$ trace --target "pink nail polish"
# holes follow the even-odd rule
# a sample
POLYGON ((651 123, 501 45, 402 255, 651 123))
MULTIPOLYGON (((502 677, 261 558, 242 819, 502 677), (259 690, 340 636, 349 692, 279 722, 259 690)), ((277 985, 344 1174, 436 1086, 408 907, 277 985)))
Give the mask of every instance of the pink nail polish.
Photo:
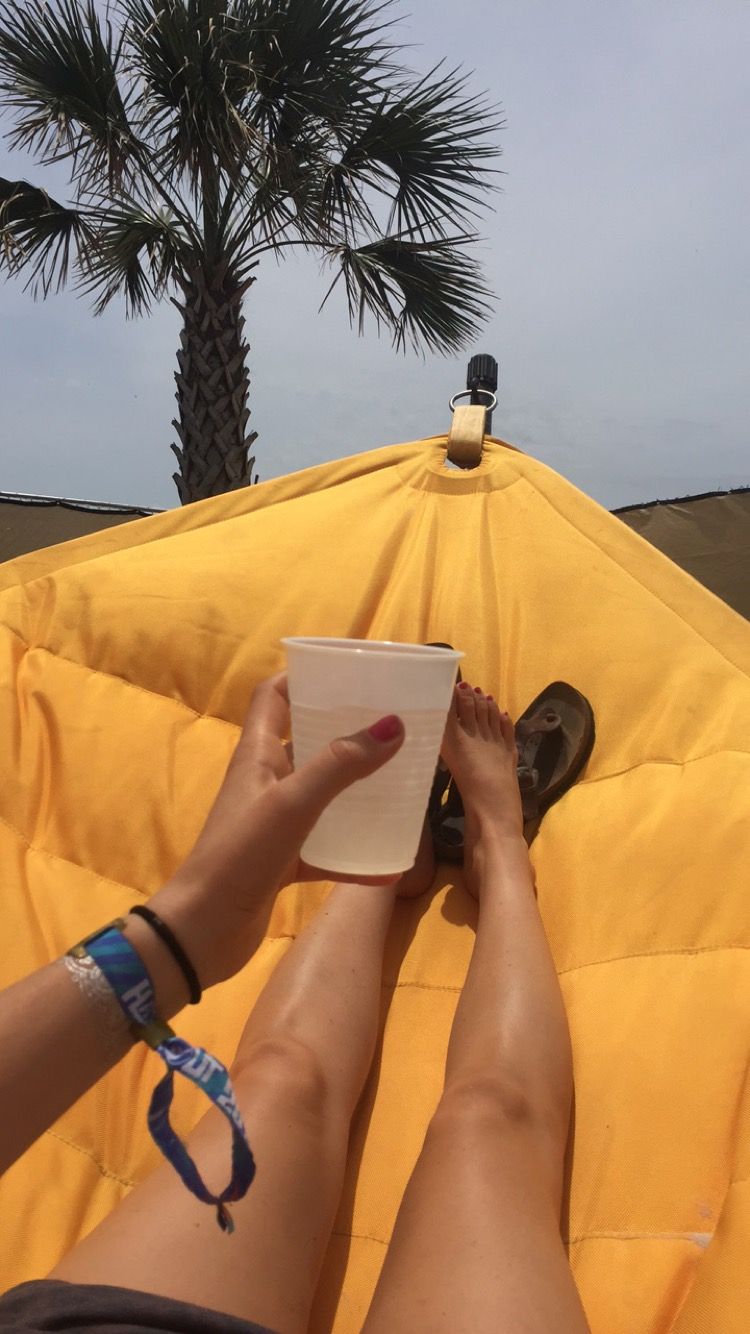
POLYGON ((481 688, 479 687, 474 687, 475 693, 476 693, 481 695, 482 693, 481 688))
POLYGON ((493 696, 490 694, 489 693, 486 697, 487 701, 493 701, 493 696))
POLYGON ((401 721, 397 715, 389 715, 379 720, 368 729, 371 736, 379 742, 387 742, 396 738, 401 733, 401 721))
POLYGON ((463 689, 461 690, 466 690, 470 688, 468 683, 464 681, 458 682, 458 688, 463 689))

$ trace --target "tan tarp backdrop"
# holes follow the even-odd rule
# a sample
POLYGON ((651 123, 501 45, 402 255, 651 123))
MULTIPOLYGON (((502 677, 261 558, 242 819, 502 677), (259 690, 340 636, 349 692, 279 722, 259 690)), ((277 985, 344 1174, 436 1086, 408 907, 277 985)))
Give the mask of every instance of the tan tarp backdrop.
POLYGON ((156 511, 138 510, 132 507, 100 504, 93 502, 69 501, 59 498, 26 495, 0 492, 0 563, 54 544, 58 544, 126 522, 156 511))
POLYGON ((721 494, 699 496, 618 510, 618 517, 746 618, 750 619, 750 488, 721 494))
MULTIPOLYGON (((462 669, 518 715, 547 682, 564 678, 588 695, 597 716, 597 744, 583 778, 546 816, 533 849, 541 909, 563 988, 574 1046, 576 1103, 563 1231, 594 1334, 746 1334, 750 1304, 750 1106, 746 1083, 750 1045, 750 916, 747 886, 750 762, 750 626, 621 522, 540 463, 495 440, 472 472, 446 471, 444 438, 383 449, 110 529, 0 566, 0 939, 0 980, 6 984, 62 953, 74 940, 155 891, 188 852, 221 780, 255 683, 282 665, 281 636, 314 633, 453 643, 467 654, 462 669)), ((434 895, 397 907, 384 970, 382 1050, 354 1127, 346 1186, 310 1329, 357 1334, 387 1247, 398 1203, 439 1095, 449 1029, 474 939, 475 907, 456 872, 442 868, 434 895)), ((158 1062, 137 1049, 37 1142, 0 1183, 4 1285, 44 1273, 155 1164, 144 1117, 158 1062)), ((280 895, 265 943, 243 972, 175 1020, 177 1030, 229 1060, 249 1006, 296 933, 328 893, 322 886, 291 886, 280 895)), ((197 1095, 182 1087, 175 1120, 184 1133, 201 1112, 197 1095)))

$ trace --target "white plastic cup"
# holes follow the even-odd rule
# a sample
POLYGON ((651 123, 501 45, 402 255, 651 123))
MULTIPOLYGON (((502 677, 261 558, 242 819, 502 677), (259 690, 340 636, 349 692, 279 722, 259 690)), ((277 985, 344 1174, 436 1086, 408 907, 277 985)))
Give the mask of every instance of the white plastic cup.
POLYGON ((405 728, 405 739, 398 753, 377 772, 353 784, 330 803, 305 842, 301 855, 308 864, 335 874, 374 876, 401 873, 414 864, 459 662, 463 654, 455 650, 402 643, 348 639, 294 637, 281 640, 287 651, 289 690, 295 767, 300 767, 331 740, 368 727, 385 715, 398 714, 405 728))

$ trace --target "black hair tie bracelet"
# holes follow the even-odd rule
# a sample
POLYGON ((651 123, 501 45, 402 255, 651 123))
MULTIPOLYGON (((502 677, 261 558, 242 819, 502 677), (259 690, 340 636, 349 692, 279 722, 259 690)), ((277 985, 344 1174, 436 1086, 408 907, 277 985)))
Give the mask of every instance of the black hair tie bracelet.
POLYGON ((172 955, 182 973, 189 990, 190 1004, 197 1004, 202 998, 202 989, 196 972, 188 957, 169 926, 152 909, 140 904, 130 908, 130 913, 137 915, 144 919, 159 936, 172 955))

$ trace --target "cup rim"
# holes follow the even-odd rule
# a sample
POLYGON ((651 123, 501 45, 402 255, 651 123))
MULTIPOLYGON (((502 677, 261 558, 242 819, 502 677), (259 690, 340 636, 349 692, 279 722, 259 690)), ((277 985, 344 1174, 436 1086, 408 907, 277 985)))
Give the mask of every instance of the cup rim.
POLYGON ((457 661, 465 656, 460 650, 395 641, 371 640, 316 636, 291 636, 282 638, 280 642, 285 646, 300 646, 312 651, 326 653, 343 651, 365 653, 374 651, 383 651, 387 656, 412 657, 438 657, 447 658, 457 661))

